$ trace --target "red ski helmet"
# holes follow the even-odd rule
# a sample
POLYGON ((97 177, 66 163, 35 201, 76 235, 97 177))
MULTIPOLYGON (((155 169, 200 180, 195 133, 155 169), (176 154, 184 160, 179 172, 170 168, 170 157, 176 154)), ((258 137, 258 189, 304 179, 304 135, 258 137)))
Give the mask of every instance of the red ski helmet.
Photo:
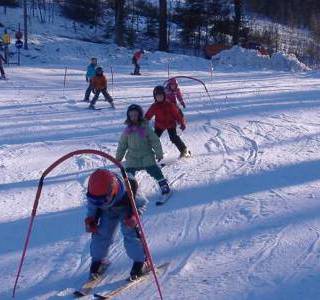
POLYGON ((102 169, 98 169, 92 173, 89 178, 88 187, 87 197, 89 197, 91 202, 97 205, 102 205, 102 204, 110 202, 113 198, 119 191, 119 183, 117 178, 115 174, 107 170, 102 169))

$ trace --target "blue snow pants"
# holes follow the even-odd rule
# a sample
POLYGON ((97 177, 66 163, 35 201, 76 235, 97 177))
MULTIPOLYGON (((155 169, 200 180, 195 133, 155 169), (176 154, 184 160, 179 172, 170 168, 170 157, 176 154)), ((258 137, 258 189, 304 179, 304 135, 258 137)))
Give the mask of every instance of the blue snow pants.
POLYGON ((142 262, 145 260, 145 255, 142 243, 135 228, 130 228, 125 225, 123 221, 127 213, 126 209, 112 209, 108 210, 101 210, 99 218, 98 232, 93 234, 90 247, 90 253, 93 261, 95 261, 107 259, 109 252, 110 247, 113 243, 120 224, 122 235, 123 235, 124 245, 127 254, 133 261, 142 262))

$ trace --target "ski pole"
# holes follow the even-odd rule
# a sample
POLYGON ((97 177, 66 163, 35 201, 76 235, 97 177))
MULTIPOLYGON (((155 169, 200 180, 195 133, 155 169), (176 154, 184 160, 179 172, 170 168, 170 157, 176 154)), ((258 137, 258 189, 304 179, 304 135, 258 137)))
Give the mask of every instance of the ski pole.
POLYGON ((137 220, 138 226, 138 232, 143 245, 144 250, 152 272, 155 280, 159 295, 161 300, 163 300, 163 297, 159 281, 156 272, 151 254, 146 239, 143 228, 136 205, 134 199, 129 180, 124 168, 122 166, 121 171, 122 175, 125 181, 126 188, 129 198, 132 210, 137 220))
POLYGON ((24 261, 26 256, 27 250, 29 244, 33 226, 34 220, 36 216, 44 180, 47 175, 54 169, 63 162, 72 157, 76 155, 88 154, 92 154, 96 155, 101 156, 109 160, 119 168, 124 179, 131 206, 135 215, 137 219, 139 231, 141 236, 141 240, 149 263, 158 289, 161 300, 163 299, 160 286, 154 266, 152 258, 145 236, 140 218, 135 203, 128 177, 122 164, 110 155, 104 152, 98 150, 92 149, 83 149, 71 152, 63 156, 50 165, 43 173, 39 181, 38 187, 36 195, 34 202, 30 220, 25 241, 16 277, 14 284, 12 296, 14 299, 16 292, 17 286, 21 273, 24 261))
POLYGON ((67 71, 67 67, 65 67, 64 79, 63 90, 63 97, 64 95, 66 85, 66 81, 67 71))

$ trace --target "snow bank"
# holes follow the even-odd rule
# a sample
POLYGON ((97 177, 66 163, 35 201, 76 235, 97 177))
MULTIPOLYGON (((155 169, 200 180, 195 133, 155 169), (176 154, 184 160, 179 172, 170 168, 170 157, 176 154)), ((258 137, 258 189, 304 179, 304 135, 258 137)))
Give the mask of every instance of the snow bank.
POLYGON ((259 51, 251 49, 245 49, 238 46, 234 46, 233 48, 223 51, 212 58, 216 67, 227 67, 240 68, 260 70, 261 69, 269 69, 281 71, 306 71, 310 70, 309 68, 298 60, 294 54, 287 55, 281 52, 276 53, 271 56, 271 59, 269 56, 261 55, 259 51))

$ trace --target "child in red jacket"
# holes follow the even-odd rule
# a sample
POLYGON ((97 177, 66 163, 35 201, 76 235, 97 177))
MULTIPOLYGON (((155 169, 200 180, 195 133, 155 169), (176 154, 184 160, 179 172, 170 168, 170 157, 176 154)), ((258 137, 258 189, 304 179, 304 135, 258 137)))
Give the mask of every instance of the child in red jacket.
POLYGON ((176 106, 170 102, 166 100, 166 95, 165 90, 163 86, 156 86, 154 89, 153 94, 155 101, 148 110, 144 117, 148 120, 150 120, 155 116, 155 133, 160 137, 165 130, 167 130, 169 135, 170 141, 177 147, 180 152, 180 157, 186 157, 191 155, 190 151, 188 151, 186 146, 181 139, 177 134, 176 128, 178 123, 180 126, 181 130, 185 130, 186 126, 184 120, 182 116, 179 112, 176 106))
POLYGON ((165 88, 166 96, 167 101, 171 102, 176 105, 178 106, 177 100, 179 101, 180 105, 184 108, 186 108, 185 102, 184 102, 182 94, 177 81, 175 78, 172 78, 168 80, 168 81, 165 88))

